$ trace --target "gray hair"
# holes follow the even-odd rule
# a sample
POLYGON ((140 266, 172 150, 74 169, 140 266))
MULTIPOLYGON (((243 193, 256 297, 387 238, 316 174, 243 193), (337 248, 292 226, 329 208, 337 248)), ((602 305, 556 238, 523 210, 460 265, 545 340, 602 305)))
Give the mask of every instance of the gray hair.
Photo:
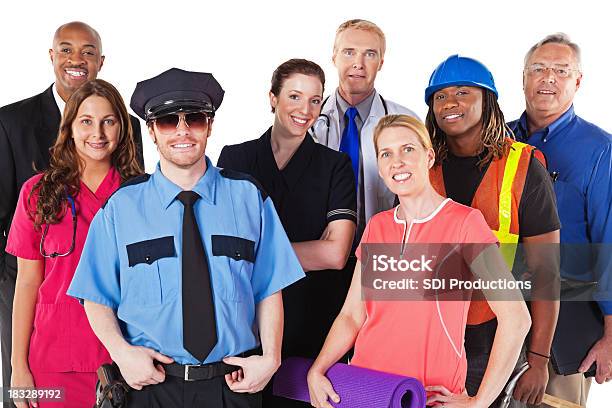
POLYGON ((570 38, 567 34, 560 32, 547 36, 531 47, 529 51, 525 54, 524 65, 526 66, 533 53, 539 48, 544 45, 549 43, 566 45, 571 48, 575 57, 578 68, 578 70, 581 70, 581 52, 580 48, 576 43, 572 42, 570 38))

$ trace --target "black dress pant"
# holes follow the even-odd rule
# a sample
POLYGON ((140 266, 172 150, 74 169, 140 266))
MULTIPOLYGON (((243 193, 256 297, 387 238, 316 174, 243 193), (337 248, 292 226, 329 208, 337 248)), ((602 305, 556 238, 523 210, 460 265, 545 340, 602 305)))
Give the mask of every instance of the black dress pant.
POLYGON ((146 386, 140 391, 131 389, 128 395, 128 401, 127 408, 255 408, 262 408, 261 392, 256 394, 238 393, 231 391, 225 381, 224 377, 216 377, 210 380, 192 381, 187 382, 180 378, 167 375, 164 383, 146 386))
MULTIPOLYGON (((12 332, 12 317, 13 301, 15 289, 15 280, 14 275, 10 276, 4 272, 4 276, 0 277, 0 343, 2 363, 2 384, 5 389, 10 386, 11 374, 11 350, 12 346, 11 342, 12 332)), ((3 404, 3 408, 15 408, 14 404, 5 398, 3 404)), ((0 275, 2 275, 1 270, 0 275)))

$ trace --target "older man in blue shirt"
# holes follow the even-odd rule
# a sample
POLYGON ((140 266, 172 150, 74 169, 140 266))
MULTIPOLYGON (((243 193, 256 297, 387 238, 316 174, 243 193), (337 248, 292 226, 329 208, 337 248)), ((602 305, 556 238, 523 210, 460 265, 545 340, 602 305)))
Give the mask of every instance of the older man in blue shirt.
MULTIPOLYGON (((582 79, 580 63, 580 49, 565 34, 559 33, 547 37, 533 46, 526 55, 523 82, 526 104, 526 109, 520 119, 509 124, 518 139, 535 146, 545 154, 549 170, 553 176, 559 214, 562 223, 561 234, 561 244, 612 244, 612 135, 577 116, 574 111, 573 99, 582 79)), ((610 255, 600 247, 592 268, 583 266, 578 270, 563 266, 567 258, 562 263, 562 277, 585 281, 599 281, 598 288, 594 296, 604 316, 604 334, 593 346, 579 368, 580 372, 587 371, 594 362, 597 366, 596 381, 601 383, 612 378, 612 278, 612 266, 610 255)), ((561 377, 550 370, 551 377, 546 392, 585 406, 589 384, 580 373, 561 377)), ((559 320, 563 318, 563 304, 559 320)))
POLYGON ((162 406, 167 407, 261 407, 261 398, 259 393, 279 366, 283 319, 281 289, 305 276, 269 198, 245 175, 215 168, 205 155, 206 142, 211 131, 213 114, 222 102, 223 91, 212 75, 172 69, 137 85, 131 105, 135 112, 147 121, 150 134, 161 155, 155 174, 141 176, 125 184, 111 197, 92 222, 80 263, 68 293, 83 300, 93 330, 107 348, 132 390, 128 399, 128 407, 162 406), (260 345, 264 355, 252 355, 260 345))

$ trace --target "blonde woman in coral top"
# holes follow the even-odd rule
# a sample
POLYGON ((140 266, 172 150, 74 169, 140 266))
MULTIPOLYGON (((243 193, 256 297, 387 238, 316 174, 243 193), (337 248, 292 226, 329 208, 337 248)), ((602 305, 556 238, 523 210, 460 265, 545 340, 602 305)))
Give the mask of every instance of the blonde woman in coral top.
MULTIPOLYGON (((447 301, 419 300, 403 300, 385 301, 366 298, 362 300, 362 279, 361 262, 357 262, 350 289, 343 307, 332 327, 321 352, 308 373, 308 382, 312 406, 331 408, 330 401, 339 402, 343 396, 336 393, 324 373, 354 345, 353 365, 416 378, 423 382, 428 392, 427 404, 446 408, 465 407, 488 407, 495 399, 511 374, 523 341, 530 327, 529 312, 519 292, 513 294, 515 300, 490 301, 490 305, 499 320, 491 359, 482 385, 477 395, 470 397, 465 391, 467 364, 463 344, 469 299, 447 301)), ((419 120, 406 115, 389 115, 381 119, 373 133, 379 173, 387 187, 398 196, 400 204, 396 207, 373 216, 365 229, 361 244, 377 243, 409 245, 431 243, 478 244, 484 249, 469 262, 473 273, 479 277, 491 277, 489 269, 501 270, 501 278, 512 280, 496 245, 497 241, 479 211, 440 196, 430 184, 428 172, 436 160, 427 130, 419 120)), ((362 245, 355 252, 362 261, 362 245)))

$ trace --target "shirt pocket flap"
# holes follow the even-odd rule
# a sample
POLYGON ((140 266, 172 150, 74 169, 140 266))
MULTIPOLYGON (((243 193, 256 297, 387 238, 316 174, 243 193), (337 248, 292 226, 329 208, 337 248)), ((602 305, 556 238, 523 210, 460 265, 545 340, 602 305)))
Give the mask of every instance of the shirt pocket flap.
POLYGON ((128 256, 129 266, 132 267, 141 263, 145 263, 150 265, 154 262, 162 258, 175 256, 174 238, 173 235, 134 243, 133 243, 126 246, 128 256))
POLYGON ((255 257, 254 249, 255 245, 254 241, 234 236, 220 235, 211 235, 212 247, 213 256, 226 256, 238 261, 241 260, 245 260, 254 263, 255 257))

